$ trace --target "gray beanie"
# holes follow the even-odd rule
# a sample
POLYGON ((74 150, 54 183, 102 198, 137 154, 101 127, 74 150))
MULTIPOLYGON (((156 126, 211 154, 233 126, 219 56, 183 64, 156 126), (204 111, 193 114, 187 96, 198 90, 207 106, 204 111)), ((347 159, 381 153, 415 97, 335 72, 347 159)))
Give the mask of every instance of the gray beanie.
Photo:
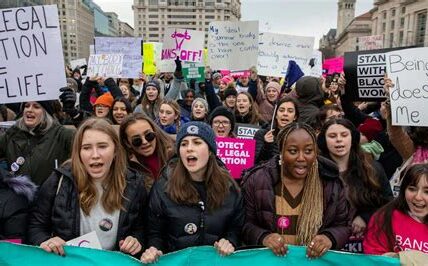
POLYGON ((190 121, 192 122, 185 123, 180 129, 176 137, 176 150, 178 155, 179 153, 179 148, 182 140, 187 136, 194 136, 199 137, 206 142, 210 150, 216 155, 217 147, 215 139, 215 134, 211 127, 206 123, 204 122, 194 121, 190 121))
POLYGON ((197 97, 199 98, 194 99, 191 106, 191 110, 193 111, 194 107, 197 102, 201 102, 205 108, 205 109, 208 115, 209 111, 209 107, 207 101, 203 98, 197 97))

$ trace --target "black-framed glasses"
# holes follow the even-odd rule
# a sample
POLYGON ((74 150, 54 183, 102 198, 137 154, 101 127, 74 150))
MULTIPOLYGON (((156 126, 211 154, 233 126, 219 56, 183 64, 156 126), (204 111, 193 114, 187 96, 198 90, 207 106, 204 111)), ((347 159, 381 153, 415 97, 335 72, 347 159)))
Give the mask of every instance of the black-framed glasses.
MULTIPOLYGON (((136 147, 140 147, 141 146, 143 142, 142 137, 137 135, 132 137, 131 142, 132 146, 136 147)), ((148 132, 143 136, 146 141, 149 142, 153 141, 156 137, 156 134, 153 132, 148 132)))
POLYGON ((226 120, 224 121, 213 121, 213 125, 217 127, 221 125, 219 124, 222 124, 224 128, 225 127, 226 127, 230 125, 230 122, 226 120))

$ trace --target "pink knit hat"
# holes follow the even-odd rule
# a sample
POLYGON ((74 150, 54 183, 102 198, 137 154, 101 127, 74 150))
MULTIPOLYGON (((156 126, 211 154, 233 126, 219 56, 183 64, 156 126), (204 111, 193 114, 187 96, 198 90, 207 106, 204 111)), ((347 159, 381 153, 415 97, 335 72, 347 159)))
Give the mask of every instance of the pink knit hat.
POLYGON ((272 81, 268 83, 265 89, 266 92, 268 88, 273 88, 277 90, 279 94, 281 90, 281 86, 278 82, 272 81))
POLYGON ((225 83, 227 85, 232 82, 234 81, 233 77, 229 76, 224 76, 221 80, 221 82, 225 83))

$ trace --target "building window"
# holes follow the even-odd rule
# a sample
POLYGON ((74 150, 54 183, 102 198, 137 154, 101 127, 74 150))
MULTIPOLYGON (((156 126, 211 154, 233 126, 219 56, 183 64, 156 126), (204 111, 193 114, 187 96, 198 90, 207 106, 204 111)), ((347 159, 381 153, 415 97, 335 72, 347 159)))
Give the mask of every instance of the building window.
POLYGON ((151 18, 158 18, 158 15, 156 14, 152 14, 147 17, 151 18))
POLYGON ((405 23, 405 18, 404 17, 400 19, 400 27, 403 28, 405 23))
POLYGON ((357 45, 355 49, 357 51, 359 51, 359 46, 357 45))
POLYGON ((382 31, 385 32, 386 30, 386 24, 384 21, 382 24, 382 31))
POLYGON ((396 13, 396 11, 397 10, 393 9, 391 11, 391 16, 394 17, 396 13))
POLYGON ((404 38, 404 33, 405 32, 401 31, 399 33, 399 46, 404 46, 404 42, 403 44, 404 38))
POLYGON ((395 22, 396 21, 392 20, 390 26, 390 30, 394 30, 395 26, 395 22))
POLYGON ((406 12, 406 8, 404 5, 401 9, 401 13, 404 14, 406 12))
POLYGON ((394 38, 394 34, 392 33, 390 33, 389 47, 392 48, 394 43, 393 38, 394 38))
POLYGON ((160 29, 156 28, 149 28, 149 31, 158 31, 160 29))
POLYGON ((383 13, 383 19, 386 19, 387 15, 385 10, 383 13))
POLYGON ((425 12, 417 14, 416 33, 416 45, 419 46, 424 46, 425 37, 427 18, 427 13, 425 10, 425 12))
POLYGON ((158 0, 149 0, 149 5, 158 5, 158 0))

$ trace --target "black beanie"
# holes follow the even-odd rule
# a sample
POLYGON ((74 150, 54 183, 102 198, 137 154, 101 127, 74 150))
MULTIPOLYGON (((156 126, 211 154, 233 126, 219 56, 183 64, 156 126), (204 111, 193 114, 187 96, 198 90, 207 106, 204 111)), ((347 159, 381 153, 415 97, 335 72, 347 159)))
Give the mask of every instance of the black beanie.
POLYGON ((236 123, 235 116, 229 109, 223 106, 218 106, 210 113, 209 120, 209 124, 212 126, 213 119, 218 116, 224 116, 228 118, 231 124, 231 130, 233 131, 236 123))
POLYGON ((228 89, 227 87, 223 94, 224 95, 224 99, 225 99, 229 96, 234 95, 232 96, 237 96, 237 94, 238 94, 236 89, 234 88, 229 87, 228 89))
MULTIPOLYGON (((54 112, 53 104, 53 100, 46 100, 44 101, 35 101, 39 104, 44 108, 44 110, 52 116, 54 112)), ((21 106, 21 113, 22 115, 25 107, 25 101, 21 106)))

